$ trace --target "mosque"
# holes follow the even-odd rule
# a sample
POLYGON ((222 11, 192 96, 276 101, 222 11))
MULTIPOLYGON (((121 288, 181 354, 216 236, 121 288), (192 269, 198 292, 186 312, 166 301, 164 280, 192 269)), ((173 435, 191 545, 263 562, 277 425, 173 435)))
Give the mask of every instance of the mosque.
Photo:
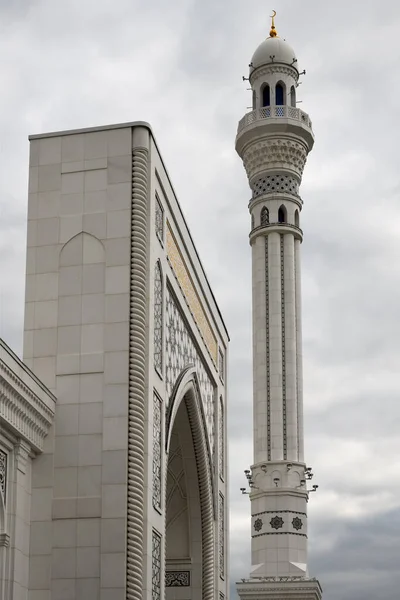
MULTIPOLYGON (((0 340, 0 598, 6 600, 222 600, 229 597, 227 427, 227 372, 229 336, 172 185, 151 127, 143 121, 30 136, 28 221, 23 361, 0 340)), ((307 566, 307 504, 312 473, 304 462, 303 429, 300 250, 303 235, 299 222, 303 204, 299 192, 303 169, 314 140, 310 117, 295 105, 300 72, 293 49, 277 35, 273 18, 270 37, 260 44, 251 61, 249 79, 253 94, 253 110, 240 119, 235 147, 244 164, 252 194, 250 202, 253 282, 254 464, 245 472, 251 506, 252 568, 236 586, 241 599, 321 600, 319 581, 309 577, 307 566)))

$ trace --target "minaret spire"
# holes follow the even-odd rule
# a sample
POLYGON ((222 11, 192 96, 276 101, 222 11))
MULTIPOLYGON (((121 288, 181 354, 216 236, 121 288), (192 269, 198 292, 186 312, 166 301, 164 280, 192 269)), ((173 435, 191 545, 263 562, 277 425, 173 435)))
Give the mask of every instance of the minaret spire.
POLYGON ((301 295, 301 248, 303 233, 300 227, 300 215, 304 204, 299 194, 304 165, 315 142, 310 117, 296 106, 296 91, 299 75, 295 53, 285 41, 277 37, 275 22, 276 11, 273 11, 270 37, 260 44, 252 58, 249 79, 253 94, 253 110, 240 120, 236 140, 236 149, 244 164, 252 193, 249 208, 251 216, 250 242, 252 250, 253 290, 253 381, 254 461, 246 475, 250 485, 252 553, 252 566, 249 578, 236 585, 241 600, 321 600, 322 591, 317 580, 309 578, 307 562, 307 505, 310 495, 318 486, 309 487, 313 475, 304 458, 301 295))
POLYGON ((271 25, 270 36, 271 38, 278 37, 278 35, 275 26, 275 18, 277 13, 274 9, 273 12, 274 13, 271 17, 272 21, 271 25))

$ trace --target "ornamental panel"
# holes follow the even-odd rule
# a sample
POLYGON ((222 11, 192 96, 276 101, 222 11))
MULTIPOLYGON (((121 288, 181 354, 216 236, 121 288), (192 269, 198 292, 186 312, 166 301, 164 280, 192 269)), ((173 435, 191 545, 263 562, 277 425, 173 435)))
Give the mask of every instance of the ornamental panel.
POLYGON ((160 399, 155 393, 153 396, 153 474, 153 492, 152 497, 153 507, 161 511, 161 503, 162 461, 162 404, 160 399))
POLYGON ((163 324, 163 288, 162 273, 160 264, 157 262, 155 267, 154 282, 154 367, 162 374, 163 358, 162 336, 163 324))
POLYGON ((221 578, 224 578, 225 574, 225 506, 224 497, 220 492, 219 497, 219 518, 218 522, 219 526, 219 573, 221 578))
POLYGON ((166 291, 166 385, 168 397, 170 397, 177 379, 184 369, 190 366, 195 366, 199 382, 200 393, 204 409, 207 431, 212 452, 214 448, 215 418, 214 395, 214 385, 211 380, 199 353, 194 343, 188 328, 170 291, 166 291))
POLYGON ((5 505, 6 499, 7 476, 7 455, 4 451, 0 450, 0 492, 3 498, 5 505))
POLYGON ((299 192, 299 184, 297 179, 291 176, 278 174, 268 175, 257 179, 251 183, 251 187, 253 194, 253 199, 255 199, 261 195, 277 192, 286 192, 297 196, 299 192))
POLYGON ((165 583, 166 587, 190 587, 190 571, 167 571, 165 578, 165 583))
POLYGON ((225 465, 225 422, 224 407, 222 398, 220 398, 219 411, 219 429, 218 433, 219 451, 219 474, 222 480, 224 479, 225 465))
POLYGON ((180 250, 172 232, 169 226, 167 228, 167 248, 168 258, 172 268, 184 295, 191 312, 215 364, 217 364, 217 359, 218 347, 217 340, 213 332, 194 285, 190 274, 180 250))
POLYGON ((156 194, 155 209, 155 227, 156 235, 162 243, 164 239, 164 210, 162 206, 161 201, 156 194))
POLYGON ((152 600, 161 600, 161 545, 162 539, 160 534, 153 529, 152 538, 152 600))

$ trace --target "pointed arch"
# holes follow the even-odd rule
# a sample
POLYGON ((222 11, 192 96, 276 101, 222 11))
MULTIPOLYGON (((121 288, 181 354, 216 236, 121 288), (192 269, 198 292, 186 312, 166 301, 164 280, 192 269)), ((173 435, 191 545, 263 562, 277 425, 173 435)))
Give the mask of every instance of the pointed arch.
POLYGON ((295 224, 298 228, 299 226, 299 212, 297 208, 295 211, 294 217, 295 223, 295 224))
POLYGON ((278 222, 281 223, 286 223, 287 221, 287 210, 285 206, 286 205, 281 205, 278 211, 278 222))
POLYGON ((166 452, 169 452, 173 427, 180 405, 184 402, 186 406, 193 442, 197 469, 200 500, 202 536, 202 574, 203 600, 212 600, 214 591, 214 521, 216 517, 216 502, 215 489, 212 472, 211 452, 206 427, 204 408, 201 397, 199 383, 195 367, 191 366, 183 371, 175 384, 166 415, 166 429, 165 444, 166 452))
POLYGON ((295 86, 291 86, 290 93, 290 102, 292 107, 296 107, 296 93, 295 86))
POLYGON ((260 222, 261 220, 261 225, 264 226, 269 224, 269 212, 268 208, 264 206, 261 211, 261 217, 260 222))
POLYGON ((286 88, 285 84, 281 81, 280 81, 276 84, 275 91, 275 102, 276 106, 284 106, 286 103, 286 88))
POLYGON ((256 108, 256 90, 253 90, 252 95, 252 107, 254 111, 256 108))
POLYGON ((89 233, 83 231, 76 234, 65 243, 61 249, 59 260, 60 267, 81 266, 79 265, 97 264, 105 262, 105 249, 103 243, 96 237, 89 233))
POLYGON ((266 107, 270 106, 271 102, 270 97, 271 99, 270 88, 269 84, 265 83, 262 87, 261 89, 262 97, 262 107, 266 107))

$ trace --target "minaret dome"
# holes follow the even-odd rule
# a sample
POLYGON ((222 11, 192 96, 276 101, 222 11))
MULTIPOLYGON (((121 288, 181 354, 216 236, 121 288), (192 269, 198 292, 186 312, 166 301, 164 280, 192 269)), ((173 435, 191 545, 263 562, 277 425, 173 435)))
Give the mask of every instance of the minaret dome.
POLYGON ((287 106, 296 107, 296 89, 298 84, 299 74, 297 59, 294 50, 286 41, 279 37, 275 28, 274 18, 276 13, 274 12, 270 33, 270 37, 263 41, 256 50, 249 65, 250 69, 249 79, 253 93, 253 110, 271 106, 287 106))

